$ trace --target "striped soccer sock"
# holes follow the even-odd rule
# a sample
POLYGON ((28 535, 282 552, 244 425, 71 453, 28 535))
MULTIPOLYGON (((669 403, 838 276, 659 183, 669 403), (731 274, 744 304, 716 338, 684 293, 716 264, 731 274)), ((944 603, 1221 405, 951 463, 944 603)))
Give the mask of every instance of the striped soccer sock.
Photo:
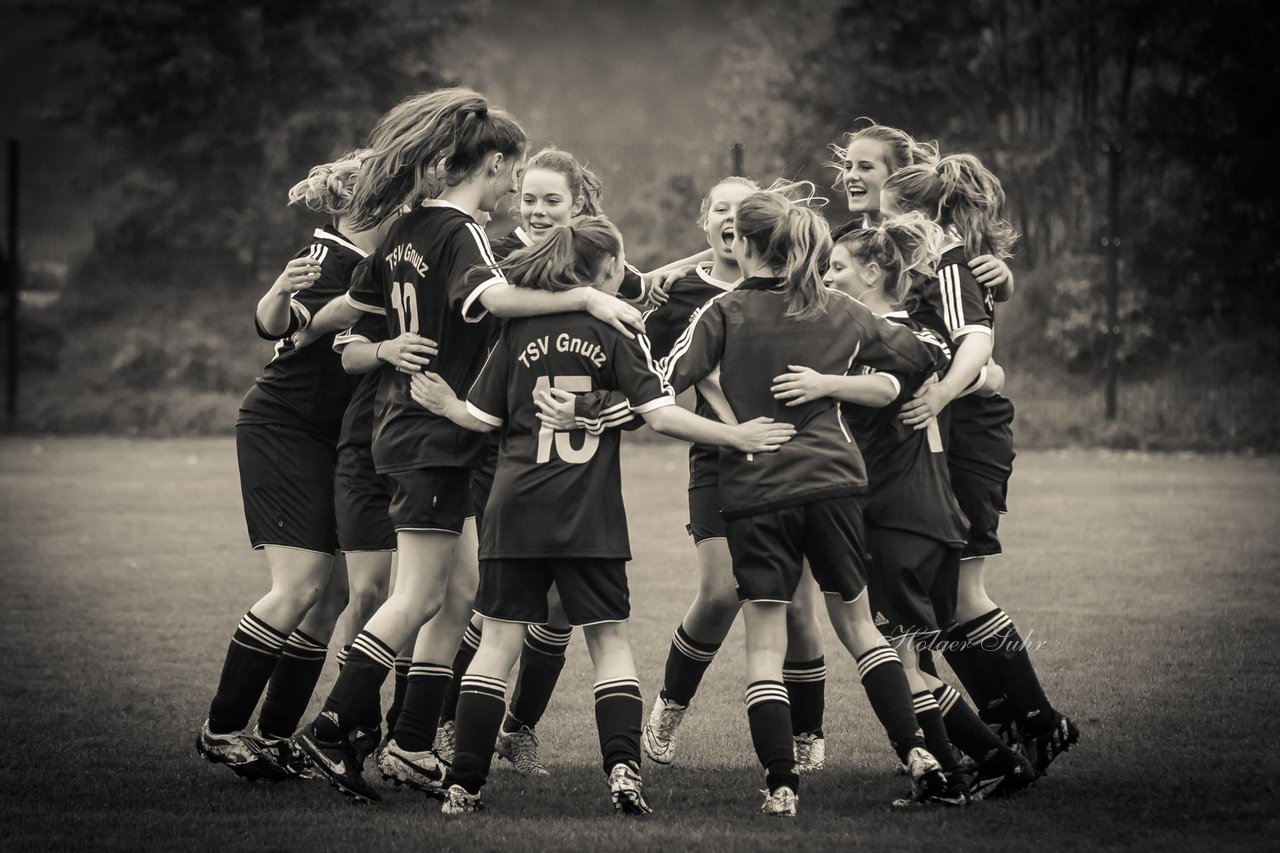
POLYGON ((320 713, 313 722, 313 730, 317 738, 331 742, 346 739, 351 731, 358 727, 367 715, 370 699, 378 694, 394 663, 394 651, 384 642, 366 630, 360 632, 353 641, 347 662, 340 673, 320 713))
POLYGON ((925 746, 923 734, 917 723, 910 691, 902 665, 895 651, 888 644, 875 647, 855 659, 862 683, 874 712, 884 728, 899 759, 904 763, 911 749, 925 746))
POLYGON ((695 694, 706 671, 720 648, 720 643, 707 643, 695 640, 687 633, 681 623, 674 633, 665 667, 664 684, 660 694, 662 699, 687 707, 695 694))
POLYGON ((812 661, 784 662, 783 681, 789 697, 794 735, 813 734, 821 736, 825 709, 825 693, 826 675, 825 658, 821 656, 812 661))
POLYGON ((757 756, 766 773, 766 785, 771 792, 785 785, 795 792, 799 793, 799 777, 795 772, 794 749, 790 708, 787 692, 783 682, 774 680, 763 680, 750 683, 745 695, 750 732, 757 756))
POLYGON ((240 621, 230 641, 217 689, 209 710, 209 726, 212 733, 220 734, 244 730, 269 680, 287 640, 287 635, 249 612, 240 621))
POLYGON ((408 682, 408 673, 413 661, 407 656, 398 656, 394 662, 394 679, 392 703, 386 713, 387 732, 393 731, 404 704, 404 697, 408 682))
POLYGON ((280 738, 289 737, 296 730, 322 672, 327 654, 327 645, 296 629, 289 637, 272 674, 262 708, 259 714, 259 729, 265 736, 280 738))
POLYGON ((599 681, 593 686, 595 701, 595 716, 604 771, 608 773, 617 763, 627 762, 639 769, 641 760, 640 751, 640 742, 643 714, 643 702, 638 680, 634 678, 618 678, 599 681))
POLYGON ((522 649, 517 678, 507 717, 503 726, 504 731, 513 732, 524 726, 534 730, 543 715, 554 691, 565 662, 565 653, 572 634, 572 628, 563 630, 544 625, 529 625, 522 649))
POLYGON ((479 793, 489 774, 494 748, 505 709, 506 682, 499 678, 467 674, 462 680, 459 693, 458 714, 456 722, 454 761, 443 784, 447 787, 456 783, 472 794, 479 793))
POLYGON ((940 763, 944 772, 949 774, 959 770, 959 757, 949 738, 939 705, 932 693, 926 690, 913 694, 912 698, 917 722, 922 731, 927 749, 940 763))
POLYGON ((453 677, 452 669, 448 664, 414 661, 409 670, 403 705, 392 735, 400 748, 410 752, 420 752, 433 748, 444 696, 453 677))
POLYGON ((965 701, 959 692, 949 685, 945 684, 933 691, 946 727, 949 740, 966 755, 979 763, 994 751, 1009 751, 1009 747, 1000 739, 965 701))
POLYGON ((482 632, 481 628, 468 623, 452 665, 453 677, 447 690, 441 708, 440 723, 450 722, 456 719, 461 680, 479 648, 482 632))
POLYGON ((1008 699, 1016 715, 1020 730, 1031 735, 1041 734, 1052 728, 1054 712, 1044 692, 1023 640, 1011 618, 1002 609, 998 608, 961 627, 969 648, 976 650, 984 667, 1008 699))

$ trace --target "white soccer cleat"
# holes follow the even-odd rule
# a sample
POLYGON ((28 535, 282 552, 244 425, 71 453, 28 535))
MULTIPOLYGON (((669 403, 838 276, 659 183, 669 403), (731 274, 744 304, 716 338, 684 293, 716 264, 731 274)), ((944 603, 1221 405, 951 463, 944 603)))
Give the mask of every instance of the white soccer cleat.
POLYGON ((405 785, 440 798, 444 795, 443 784, 445 769, 434 753, 429 750, 411 752, 401 749, 393 738, 377 756, 377 767, 383 779, 395 785, 405 785))
POLYGON ((642 745, 646 756, 657 764, 667 765, 673 761, 675 753, 677 731, 687 710, 687 706, 659 698, 655 704, 642 732, 642 745))
POLYGON ((613 805, 616 813, 631 815, 648 815, 653 811, 643 797, 641 777, 637 768, 626 762, 615 764, 611 769, 608 780, 613 805))
POLYGON ((434 750, 438 758, 447 765, 452 764, 456 746, 456 721, 450 720, 442 723, 438 727, 434 745, 434 750))
POLYGON ((761 813, 769 816, 784 817, 795 817, 797 813, 798 796, 792 788, 784 785, 772 791, 762 791, 765 795, 765 800, 760 809, 761 813))
POLYGON ((442 815, 459 816, 472 814, 483 809, 484 805, 479 794, 470 794, 460 785, 455 784, 450 786, 445 794, 445 798, 441 808, 442 815))
POLYGON ((521 775, 535 777, 548 777, 552 774, 541 761, 538 752, 539 744, 536 734, 530 728, 524 726, 512 733, 500 732, 495 748, 498 755, 508 760, 521 775))
POLYGON ((794 737, 794 756, 796 773, 808 773, 823 770, 825 761, 825 738, 817 733, 807 732, 794 737))

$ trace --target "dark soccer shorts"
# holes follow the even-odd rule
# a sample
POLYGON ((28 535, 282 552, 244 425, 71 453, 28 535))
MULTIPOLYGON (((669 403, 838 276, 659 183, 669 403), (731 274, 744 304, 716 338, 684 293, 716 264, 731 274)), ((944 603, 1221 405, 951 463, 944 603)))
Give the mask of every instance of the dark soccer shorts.
POLYGON ((727 526, 722 514, 722 501, 719 485, 691 488, 688 492, 689 522, 686 528, 694 541, 695 545, 710 539, 727 538, 727 526))
POLYGON ((970 522, 968 541, 963 551, 962 559, 999 555, 1003 551, 997 533, 1001 514, 1007 511, 1007 480, 992 479, 955 466, 949 466, 952 489, 959 505, 970 522))
POLYGON ((336 444, 297 428, 283 425, 236 425, 236 445, 243 505, 250 542, 254 549, 275 545, 328 554, 338 549, 334 504, 334 478, 336 463, 336 444))
POLYGON ((961 549, 957 546, 899 529, 867 526, 867 539, 871 556, 868 581, 869 602, 876 624, 887 637, 892 638, 908 635, 928 635, 949 629, 955 614, 961 549))
POLYGON ((631 614, 625 560, 597 558, 536 558, 532 559, 481 559, 479 586, 474 610, 481 616, 501 621, 544 625, 549 619, 547 594, 553 582, 556 586, 569 624, 577 626, 626 621, 631 614))
POLYGON ((437 467, 387 474, 391 487, 390 518, 395 531, 433 531, 460 534, 465 520, 470 515, 471 507, 470 485, 471 469, 437 467))
POLYGON ((727 521, 728 541, 739 599, 743 601, 790 602, 799 583, 804 559, 808 559, 813 576, 824 593, 838 595, 845 602, 853 602, 866 588, 867 562, 863 528, 863 496, 848 496, 789 507, 727 521))
POLYGON ((368 446, 345 446, 339 451, 335 482, 335 506, 339 547, 345 552, 388 551, 396 549, 396 534, 389 515, 391 495, 387 478, 377 473, 374 467, 371 450, 368 446))
POLYGON ((470 479, 470 496, 471 506, 469 515, 476 517, 477 531, 482 523, 485 508, 491 492, 496 472, 498 451, 497 443, 491 443, 487 451, 482 466, 472 471, 470 479))

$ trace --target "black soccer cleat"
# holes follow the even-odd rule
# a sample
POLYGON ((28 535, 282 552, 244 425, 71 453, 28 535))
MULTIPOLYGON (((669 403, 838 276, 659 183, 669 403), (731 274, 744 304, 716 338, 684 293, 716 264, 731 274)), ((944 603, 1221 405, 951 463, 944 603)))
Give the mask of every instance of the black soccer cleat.
POLYGON ((1005 797, 1026 789, 1034 785, 1038 775, 1033 765, 1026 757, 1016 750, 993 749, 978 766, 976 772, 972 777, 968 791, 970 798, 975 801, 1005 797))
POLYGON ((1079 740, 1080 736, 1078 728, 1070 718, 1056 711, 1053 725, 1048 731, 1036 736, 1025 736, 1022 742, 1023 749, 1039 775, 1045 775, 1049 767, 1058 756, 1070 750, 1079 740))
POLYGON ((215 734, 210 731, 207 720, 202 726, 196 740, 196 750, 200 756, 211 763, 224 764, 239 776, 251 782, 261 781, 276 782, 289 778, 288 773, 270 758, 263 755, 251 737, 241 732, 215 734))
POLYGON ((338 791, 358 802, 373 803, 381 801, 380 795, 364 779, 362 773, 362 761, 351 741, 345 738, 339 741, 323 741, 316 737, 313 726, 308 725, 295 736, 295 740, 314 768, 323 774, 338 791))

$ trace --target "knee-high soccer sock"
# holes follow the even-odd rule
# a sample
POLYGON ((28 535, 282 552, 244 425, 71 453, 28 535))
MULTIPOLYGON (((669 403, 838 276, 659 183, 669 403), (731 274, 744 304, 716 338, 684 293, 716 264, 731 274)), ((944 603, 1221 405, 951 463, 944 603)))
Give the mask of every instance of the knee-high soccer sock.
POLYGON ((790 707, 784 683, 772 680, 753 681, 748 687, 745 696, 750 731, 757 756, 766 773, 766 784, 770 792, 787 785, 795 792, 799 792, 799 777, 795 772, 794 751, 790 707))
POLYGON ((688 707, 706 671, 721 645, 701 642, 692 639, 681 624, 674 633, 665 668, 664 685, 660 694, 661 698, 688 707))
POLYGON ((976 649, 983 664, 1011 703, 1021 732, 1033 736, 1052 730, 1054 712, 1041 686, 1026 649, 1026 644, 1010 617, 1001 609, 997 609, 962 626, 970 649, 976 649))
POLYGON ((468 623, 452 665, 453 677, 446 692, 441 711, 440 720, 442 724, 456 719, 457 708, 462 678, 478 650, 482 633, 480 628, 468 623))
POLYGON ((638 769, 640 765, 640 742, 643 713, 643 703, 638 680, 631 678, 618 678, 599 682, 594 685, 595 705, 595 715, 604 771, 608 773, 617 763, 628 762, 638 769))
POLYGON ((296 629, 289 637, 270 679, 265 700, 259 715, 259 729, 265 736, 280 738, 291 736, 298 726, 321 674, 327 654, 327 646, 296 629))
POLYGON ((876 647, 855 659, 864 689, 875 713, 884 728, 899 759, 905 763, 911 749, 925 746, 923 734, 916 720, 911 694, 900 659, 891 647, 885 645, 876 647))
POLYGON ((506 683, 501 679, 477 675, 465 675, 462 680, 459 697, 454 760, 447 773, 444 785, 459 784, 471 794, 478 793, 489 773, 495 744, 504 714, 506 683))
POLYGON ((926 690, 912 695, 917 722, 923 733, 927 749, 939 762, 944 772, 950 774, 959 770, 959 756, 949 739, 947 729, 938 703, 932 693, 926 690))
POLYGON ((288 637, 249 612, 241 620, 231 639, 217 689, 209 710, 209 726, 212 733, 221 734, 244 730, 269 680, 288 637))
POLYGON ((964 624, 952 628, 945 638, 943 656, 972 700, 977 709, 989 723, 997 724, 1013 721, 1010 705, 1005 700, 1004 694, 980 649, 971 646, 968 641, 964 624))
POLYGON ((784 662, 783 679, 789 697, 794 735, 809 733, 821 736, 825 709, 825 690, 826 674, 825 659, 821 656, 813 660, 800 662, 784 662))
POLYGON ((561 630, 544 625, 530 625, 527 630, 519 664, 517 679, 503 730, 511 733, 524 726, 535 728, 546 709, 565 663, 565 654, 573 629, 561 630))
POLYGON ((342 646, 335 658, 339 672, 340 672, 345 665, 349 656, 351 648, 350 644, 342 646))
POLYGON ((340 673, 320 713, 313 722, 314 733, 320 740, 335 741, 347 738, 350 732, 359 726, 366 715, 371 697, 376 696, 394 664, 394 651, 384 642, 366 630, 359 633, 353 641, 347 662, 340 673))
POLYGON ((990 757, 994 751, 1000 753, 1012 753, 1011 749, 1000 739, 965 701, 959 692, 949 685, 945 684, 932 692, 939 706, 951 742, 974 761, 981 762, 990 757))
POLYGON ((397 721, 404 704, 404 697, 408 682, 408 674, 412 663, 411 658, 402 656, 396 658, 394 662, 394 680, 392 704, 387 710, 386 719, 388 733, 394 730, 397 721))
POLYGON ((399 747, 410 752, 417 752, 433 749, 434 742, 445 692, 453 678, 451 667, 447 664, 415 661, 410 667, 403 705, 392 734, 399 747))

